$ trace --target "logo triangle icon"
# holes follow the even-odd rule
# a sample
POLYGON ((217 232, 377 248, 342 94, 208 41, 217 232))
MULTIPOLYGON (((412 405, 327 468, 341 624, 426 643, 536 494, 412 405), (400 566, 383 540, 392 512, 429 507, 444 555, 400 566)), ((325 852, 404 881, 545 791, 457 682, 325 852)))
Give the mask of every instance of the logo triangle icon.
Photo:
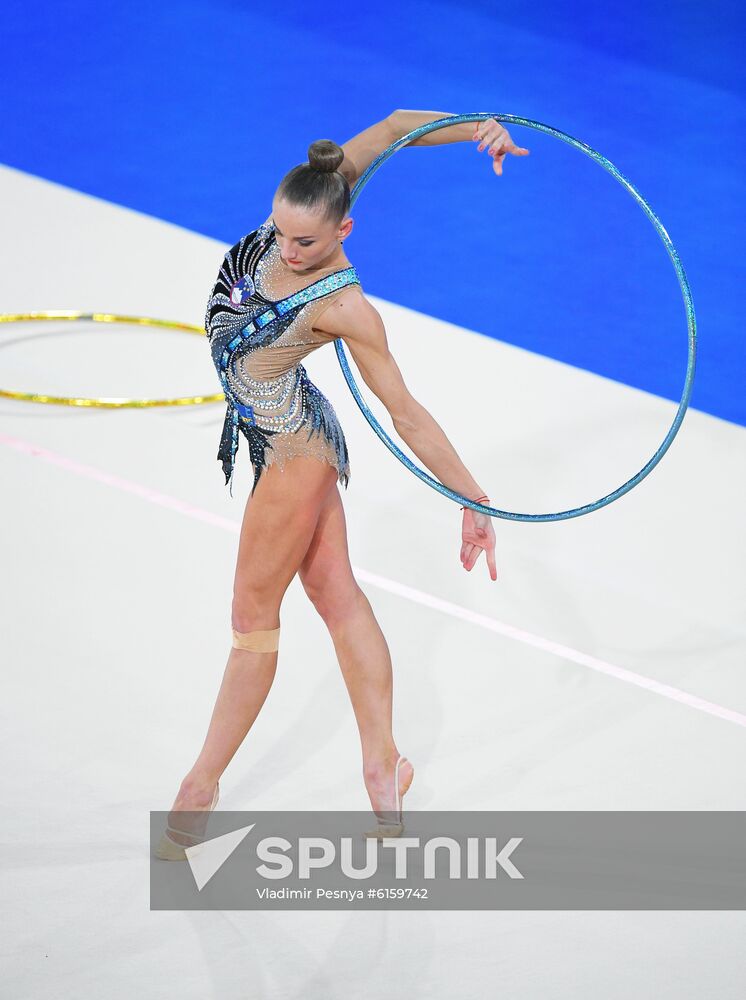
POLYGON ((231 855, 256 824, 252 823, 248 826, 237 829, 190 847, 185 847, 185 854, 199 892, 217 871, 231 855))

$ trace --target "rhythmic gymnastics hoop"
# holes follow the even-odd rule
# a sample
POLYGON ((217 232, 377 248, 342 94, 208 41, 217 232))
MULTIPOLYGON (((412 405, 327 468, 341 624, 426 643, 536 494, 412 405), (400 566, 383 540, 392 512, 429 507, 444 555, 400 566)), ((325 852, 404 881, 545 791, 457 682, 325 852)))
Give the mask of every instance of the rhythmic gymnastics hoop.
MULTIPOLYGON (((97 408, 142 408, 158 406, 179 406, 224 401, 225 397, 223 393, 162 399, 152 399, 111 397, 95 398, 56 396, 38 393, 26 393, 0 389, 0 397, 40 403, 97 408)), ((36 320, 74 320, 79 319, 97 322, 117 322, 168 328, 204 335, 204 330, 198 326, 181 322, 140 316, 128 316, 105 313, 85 313, 73 311, 57 310, 59 311, 38 311, 27 313, 0 313, 0 324, 36 320)))
POLYGON ((691 396, 696 363, 696 323, 693 303, 688 281, 678 254, 667 232, 652 209, 639 192, 609 160, 586 144, 567 134, 545 124, 508 114, 473 113, 449 116, 420 126, 394 142, 369 165, 352 188, 350 208, 373 175, 393 153, 412 140, 428 132, 463 122, 476 122, 489 119, 526 126, 554 136, 580 150, 600 164, 629 191, 654 225, 670 256, 677 274, 686 307, 688 330, 688 363, 683 392, 676 414, 669 430, 655 454, 639 472, 620 487, 595 502, 557 513, 531 514, 512 512, 474 502, 445 486, 414 463, 388 436, 366 404, 351 372, 341 339, 335 339, 335 348, 345 378, 360 409, 373 430, 395 456, 412 472, 426 483, 447 497, 478 512, 510 520, 537 522, 561 520, 588 514, 612 502, 628 492, 652 471, 670 446, 681 424, 691 396))

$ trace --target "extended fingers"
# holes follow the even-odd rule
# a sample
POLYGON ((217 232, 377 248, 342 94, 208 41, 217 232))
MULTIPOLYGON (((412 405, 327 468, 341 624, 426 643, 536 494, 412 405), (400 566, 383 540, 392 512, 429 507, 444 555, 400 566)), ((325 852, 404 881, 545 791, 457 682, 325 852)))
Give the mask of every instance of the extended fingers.
POLYGON ((501 175, 502 171, 503 157, 508 153, 519 156, 529 155, 529 150, 512 144, 505 149, 490 149, 490 155, 494 156, 493 165, 495 172, 501 175))
POLYGON ((486 549, 486 555, 489 573, 492 580, 496 582, 497 574, 494 545, 486 549))
POLYGON ((477 123, 473 137, 474 141, 481 140, 478 147, 479 152, 488 147, 500 150, 513 152, 517 155, 525 155, 530 151, 525 148, 516 146, 506 128, 494 119, 490 119, 484 122, 477 123))
POLYGON ((493 169, 498 175, 502 175, 503 159, 507 153, 518 156, 530 155, 529 149, 517 146, 512 140, 508 131, 494 119, 490 119, 477 124, 473 138, 475 141, 480 140, 476 151, 480 152, 486 148, 493 159, 493 169))
POLYGON ((461 550, 461 561, 464 568, 470 568, 469 563, 475 547, 472 543, 463 543, 461 550))
POLYGON ((470 545, 470 551, 464 563, 464 567, 467 571, 471 571, 479 557, 480 553, 482 550, 480 546, 476 544, 470 545))
POLYGON ((476 151, 480 152, 488 146, 492 145, 500 136, 507 136, 507 132, 500 123, 493 119, 477 123, 473 139, 480 141, 476 151))

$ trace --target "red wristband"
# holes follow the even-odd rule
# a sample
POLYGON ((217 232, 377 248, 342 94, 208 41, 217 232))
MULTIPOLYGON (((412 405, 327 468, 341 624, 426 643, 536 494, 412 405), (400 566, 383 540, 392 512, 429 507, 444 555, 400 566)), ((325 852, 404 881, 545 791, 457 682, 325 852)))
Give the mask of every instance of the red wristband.
MULTIPOLYGON (((478 503, 484 500, 489 500, 489 496, 485 495, 475 499, 473 502, 478 503)), ((464 505, 459 508, 462 510, 466 509, 464 505)))

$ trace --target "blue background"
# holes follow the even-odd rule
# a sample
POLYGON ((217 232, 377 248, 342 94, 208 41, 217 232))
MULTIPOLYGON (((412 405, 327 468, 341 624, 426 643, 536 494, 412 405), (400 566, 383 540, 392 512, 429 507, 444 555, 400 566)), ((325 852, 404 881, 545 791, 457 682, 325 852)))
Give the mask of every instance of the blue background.
MULTIPOLYGON (((698 367, 691 405, 732 422, 746 423, 742 249, 746 219, 743 174, 745 148, 744 6, 734 2, 518 3, 378 3, 355 8, 335 2, 255 4, 226 0, 121 4, 43 2, 27 7, 13 0, 0 13, 4 62, 0 82, 0 160, 11 166, 231 243, 269 215, 273 192, 285 172, 306 158, 308 144, 319 137, 344 141, 398 107, 453 113, 506 113, 541 122, 577 137, 608 157, 653 206, 681 256, 693 293, 699 333, 698 367)), ((377 172, 353 209, 356 225, 347 249, 367 292, 668 398, 679 399, 686 369, 687 330, 683 298, 669 256, 650 222, 628 193, 602 167, 561 141, 525 127, 508 126, 515 142, 532 150, 527 158, 506 157, 502 178, 494 175, 488 156, 470 143, 403 149, 377 172)))

